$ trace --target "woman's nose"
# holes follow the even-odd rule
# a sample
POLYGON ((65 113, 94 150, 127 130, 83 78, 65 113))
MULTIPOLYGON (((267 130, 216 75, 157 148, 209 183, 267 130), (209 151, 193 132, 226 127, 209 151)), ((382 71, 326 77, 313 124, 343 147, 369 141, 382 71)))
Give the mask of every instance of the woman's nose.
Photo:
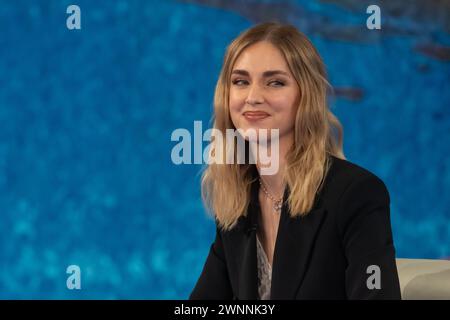
POLYGON ((260 104, 264 102, 264 99, 261 90, 255 85, 253 85, 250 89, 247 96, 246 101, 247 104, 251 105, 260 104))

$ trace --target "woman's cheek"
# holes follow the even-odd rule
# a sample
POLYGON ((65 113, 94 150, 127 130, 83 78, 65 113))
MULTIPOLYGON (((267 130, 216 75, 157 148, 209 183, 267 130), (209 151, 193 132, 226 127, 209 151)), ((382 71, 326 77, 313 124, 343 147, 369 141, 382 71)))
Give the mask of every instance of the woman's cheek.
POLYGON ((230 116, 234 126, 237 128, 240 127, 241 123, 240 125, 239 113, 240 114, 238 109, 240 108, 236 105, 232 105, 230 102, 230 116))
POLYGON ((230 114, 232 118, 233 121, 238 121, 239 109, 240 108, 236 105, 230 105, 230 114))

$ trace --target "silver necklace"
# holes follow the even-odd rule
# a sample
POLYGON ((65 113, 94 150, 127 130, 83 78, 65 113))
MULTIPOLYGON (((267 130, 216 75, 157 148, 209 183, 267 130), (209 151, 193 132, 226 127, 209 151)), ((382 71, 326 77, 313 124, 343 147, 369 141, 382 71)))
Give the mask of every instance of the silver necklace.
POLYGON ((265 194, 273 203, 273 208, 275 211, 275 212, 279 214, 281 211, 282 207, 283 197, 277 199, 271 195, 267 189, 265 184, 262 179, 263 178, 259 178, 260 185, 262 189, 265 194))

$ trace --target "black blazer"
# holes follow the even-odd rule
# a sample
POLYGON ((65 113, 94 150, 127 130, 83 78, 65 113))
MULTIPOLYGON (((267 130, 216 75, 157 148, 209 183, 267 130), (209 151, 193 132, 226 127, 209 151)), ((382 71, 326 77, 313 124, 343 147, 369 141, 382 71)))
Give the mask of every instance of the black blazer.
MULTIPOLYGON (((288 188, 284 195, 284 205, 282 209, 275 247, 272 270, 271 299, 401 299, 390 219, 390 200, 388 191, 383 181, 372 173, 361 167, 348 161, 331 156, 332 164, 321 191, 317 194, 313 208, 305 218, 290 218, 286 202, 289 192, 288 188), (368 289, 367 280, 374 272, 366 269, 371 265, 377 265, 380 269, 381 289, 368 289)), ((233 229, 226 231, 219 229, 216 221, 216 238, 211 247, 201 274, 189 298, 194 299, 257 299, 257 268, 256 245, 257 215, 260 211, 258 197, 259 185, 256 181, 252 186, 251 199, 246 216, 241 216, 233 229)))

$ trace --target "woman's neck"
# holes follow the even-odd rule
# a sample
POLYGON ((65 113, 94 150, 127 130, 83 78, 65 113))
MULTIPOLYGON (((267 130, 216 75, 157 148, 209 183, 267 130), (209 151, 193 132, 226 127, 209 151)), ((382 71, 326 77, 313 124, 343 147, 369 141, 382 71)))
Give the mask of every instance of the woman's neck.
MULTIPOLYGON (((257 158, 256 165, 259 173, 269 192, 273 194, 275 197, 279 198, 283 197, 285 187, 286 183, 284 180, 284 171, 286 167, 286 155, 293 143, 293 136, 293 135, 280 137, 279 142, 279 146, 278 155, 271 155, 271 153, 269 158, 273 161, 274 157, 278 157, 278 169, 276 173, 272 175, 261 175, 261 167, 266 167, 271 165, 269 164, 263 164, 259 162, 259 158, 257 158)), ((267 146, 258 145, 259 148, 265 148, 259 152, 268 152, 270 153, 271 148, 269 143, 267 146), (269 150, 265 150, 266 147, 269 150)))

